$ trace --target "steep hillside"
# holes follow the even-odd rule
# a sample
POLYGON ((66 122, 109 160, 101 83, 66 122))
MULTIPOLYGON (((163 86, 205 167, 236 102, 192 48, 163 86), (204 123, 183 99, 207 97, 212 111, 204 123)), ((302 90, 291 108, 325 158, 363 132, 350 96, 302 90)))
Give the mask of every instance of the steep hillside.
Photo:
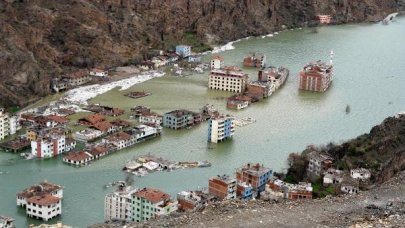
POLYGON ((380 20, 386 14, 398 10, 400 0, 362 0, 358 1, 340 0, 218 0, 106 0, 71 0, 61 1, 39 0, 5 0, 0 2, 0 84, 0 105, 10 105, 17 104, 23 106, 43 95, 50 94, 49 81, 51 77, 73 69, 97 66, 116 66, 130 61, 135 62, 143 59, 149 48, 169 48, 180 42, 190 42, 200 45, 200 51, 208 45, 221 43, 250 35, 260 35, 279 29, 284 25, 288 27, 302 26, 311 20, 316 13, 326 13, 335 15, 338 23, 380 20))

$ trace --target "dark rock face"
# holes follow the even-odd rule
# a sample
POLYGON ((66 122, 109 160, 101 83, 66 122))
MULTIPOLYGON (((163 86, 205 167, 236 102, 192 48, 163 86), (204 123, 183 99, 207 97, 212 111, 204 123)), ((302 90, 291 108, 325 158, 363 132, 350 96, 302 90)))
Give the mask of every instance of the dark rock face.
POLYGON ((342 0, 186 0, 72 0, 60 1, 38 0, 9 0, 0 2, 0 105, 10 105, 17 104, 23 106, 42 96, 50 93, 49 84, 50 78, 70 70, 99 66, 115 66, 125 63, 129 60, 139 60, 145 58, 148 48, 170 48, 183 39, 186 32, 192 32, 200 42, 208 44, 217 44, 247 36, 265 34, 280 29, 283 25, 287 27, 305 26, 318 13, 335 15, 336 22, 341 23, 379 20, 389 13, 396 11, 402 2, 397 0, 362 0, 358 1, 342 0))

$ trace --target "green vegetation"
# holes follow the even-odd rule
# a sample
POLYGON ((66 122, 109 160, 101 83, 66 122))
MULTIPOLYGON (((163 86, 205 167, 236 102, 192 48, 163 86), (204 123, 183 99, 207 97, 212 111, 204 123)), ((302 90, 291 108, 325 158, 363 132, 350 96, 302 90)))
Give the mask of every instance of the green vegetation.
POLYGON ((207 45, 202 41, 200 37, 199 38, 195 32, 186 32, 185 31, 183 40, 184 44, 186 44, 192 46, 192 51, 195 52, 203 52, 211 50, 211 47, 207 45))
POLYGON ((18 106, 12 106, 10 107, 6 110, 10 113, 15 113, 19 111, 20 109, 20 107, 18 106))
POLYGON ((327 196, 328 195, 335 195, 336 193, 335 189, 333 186, 329 186, 327 187, 323 186, 322 180, 321 178, 312 184, 313 190, 313 197, 316 198, 322 198, 327 196))

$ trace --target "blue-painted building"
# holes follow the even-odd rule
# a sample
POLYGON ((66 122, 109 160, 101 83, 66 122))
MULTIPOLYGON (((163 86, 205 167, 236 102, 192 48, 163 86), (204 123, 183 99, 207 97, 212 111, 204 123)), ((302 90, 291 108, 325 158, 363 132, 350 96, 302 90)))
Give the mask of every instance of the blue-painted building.
POLYGON ((253 193, 254 191, 251 185, 244 182, 239 182, 237 185, 237 196, 243 200, 251 200, 253 197, 253 193))
POLYGON ((233 137, 234 133, 235 126, 233 118, 229 117, 225 117, 224 116, 216 118, 210 119, 208 129, 208 141, 211 142, 216 143, 221 142, 227 139, 233 137))
POLYGON ((272 169, 262 166, 264 165, 247 163, 247 164, 237 169, 236 176, 238 182, 244 182, 251 185, 254 191, 256 191, 258 195, 263 191, 265 190, 265 186, 266 184, 270 179, 273 175, 272 169))
POLYGON ((176 48, 176 54, 182 57, 182 58, 186 58, 191 55, 191 46, 185 45, 177 45, 176 48))

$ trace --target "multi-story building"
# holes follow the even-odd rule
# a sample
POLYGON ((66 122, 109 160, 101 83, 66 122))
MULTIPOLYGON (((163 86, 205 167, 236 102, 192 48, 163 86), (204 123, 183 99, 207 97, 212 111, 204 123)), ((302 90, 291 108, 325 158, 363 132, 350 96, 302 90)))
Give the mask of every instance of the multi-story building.
POLYGON ((132 194, 132 213, 131 220, 138 222, 147 221, 153 218, 155 218, 168 215, 173 212, 177 210, 178 206, 177 201, 172 201, 169 194, 163 192, 157 189, 148 188, 144 188, 132 194))
POLYGON ((43 195, 39 195, 28 198, 27 201, 26 212, 28 216, 32 218, 41 219, 45 221, 47 221, 58 216, 62 214, 62 205, 61 203, 62 199, 58 197, 50 195, 51 194, 47 194, 43 195))
POLYGON ((263 54, 258 53, 254 53, 246 55, 243 61, 243 66, 246 67, 254 67, 261 68, 265 66, 266 62, 266 56, 263 54))
POLYGON ((261 197, 265 195, 264 200, 265 198, 272 199, 276 199, 276 200, 284 198, 285 199, 295 200, 302 199, 312 199, 312 193, 313 189, 311 183, 305 182, 300 182, 296 184, 287 183, 274 177, 270 179, 266 185, 265 192, 261 192, 261 197))
POLYGON ((0 215, 0 228, 15 228, 14 222, 14 218, 13 220, 12 218, 0 215))
POLYGON ((176 48, 176 54, 182 57, 183 58, 185 58, 191 55, 191 46, 185 45, 177 45, 176 48))
POLYGON ((3 108, 0 108, 0 140, 4 139, 5 137, 9 135, 10 130, 9 121, 9 115, 5 112, 3 108))
POLYGON ((163 116, 159 115, 155 113, 149 112, 151 113, 143 113, 139 114, 139 122, 143 124, 147 124, 156 125, 160 126, 162 124, 163 120, 163 116))
POLYGON ((210 142, 217 143, 232 137, 234 135, 235 127, 234 119, 232 117, 220 116, 222 117, 213 118, 209 120, 208 135, 208 141, 210 142))
POLYGON ((265 189, 265 186, 268 181, 272 176, 272 169, 262 166, 264 165, 247 163, 248 164, 244 165, 236 170, 236 178, 238 182, 243 182, 251 185, 254 191, 258 194, 265 189))
POLYGON ((125 132, 117 132, 112 135, 107 137, 102 140, 103 143, 107 143, 112 144, 119 150, 123 149, 132 145, 135 144, 135 140, 130 135, 125 132))
POLYGON ((62 214, 62 207, 61 203, 63 196, 63 189, 61 186, 57 185, 44 181, 43 181, 26 189, 19 193, 17 193, 17 206, 25 207, 27 215, 34 218, 38 219, 42 219, 46 221, 55 217, 62 214))
POLYGON ((175 129, 179 129, 189 127, 195 124, 201 123, 202 119, 201 115, 202 114, 193 112, 186 110, 176 110, 164 114, 163 119, 163 126, 168 128, 175 129))
POLYGON ((236 179, 231 177, 227 175, 217 175, 219 176, 212 177, 209 181, 208 188, 208 192, 213 195, 217 197, 220 200, 226 200, 235 199, 236 197, 236 179))
POLYGON ((310 179, 313 180, 320 178, 320 176, 332 166, 332 162, 333 162, 332 158, 324 154, 322 154, 318 153, 320 152, 314 151, 308 154, 308 158, 309 162, 307 168, 307 174, 310 179))
POLYGON ((216 69, 222 69, 224 66, 224 58, 221 56, 217 56, 219 55, 215 56, 214 56, 211 58, 210 65, 211 70, 216 69))
POLYGON ((65 135, 55 134, 50 134, 50 135, 46 137, 40 138, 34 141, 31 141, 31 153, 38 158, 47 158, 54 157, 65 152, 65 135))
POLYGON ((16 116, 12 116, 8 113, 2 108, 0 106, 0 140, 4 139, 6 136, 16 134, 17 131, 21 129, 21 127, 18 121, 18 117, 16 116))
POLYGON ((281 67, 280 68, 272 67, 264 67, 259 70, 258 75, 258 81, 270 83, 274 85, 274 88, 272 88, 273 92, 283 85, 289 75, 289 70, 285 68, 281 67))
POLYGON ((265 98, 270 97, 275 89, 275 85, 271 83, 263 82, 259 81, 255 81, 250 83, 247 85, 247 94, 260 100, 261 99, 265 98))
POLYGON ((107 194, 105 198, 104 217, 105 222, 112 221, 131 221, 132 213, 132 195, 139 190, 130 186, 126 187, 123 186, 118 188, 117 190, 109 194, 107 194))
POLYGON ((319 92, 323 92, 327 90, 331 83, 333 79, 333 64, 327 64, 321 61, 316 62, 307 64, 304 68, 299 74, 299 89, 304 90, 319 92))
POLYGON ((249 76, 248 74, 244 73, 239 69, 236 69, 235 67, 233 68, 215 69, 211 71, 209 75, 208 86, 211 89, 241 93, 245 91, 248 82, 249 76))
POLYGON ((80 71, 76 71, 63 76, 62 78, 65 79, 70 87, 74 87, 77 86, 82 85, 91 81, 91 76, 90 76, 88 71, 86 70, 78 70, 80 71))

